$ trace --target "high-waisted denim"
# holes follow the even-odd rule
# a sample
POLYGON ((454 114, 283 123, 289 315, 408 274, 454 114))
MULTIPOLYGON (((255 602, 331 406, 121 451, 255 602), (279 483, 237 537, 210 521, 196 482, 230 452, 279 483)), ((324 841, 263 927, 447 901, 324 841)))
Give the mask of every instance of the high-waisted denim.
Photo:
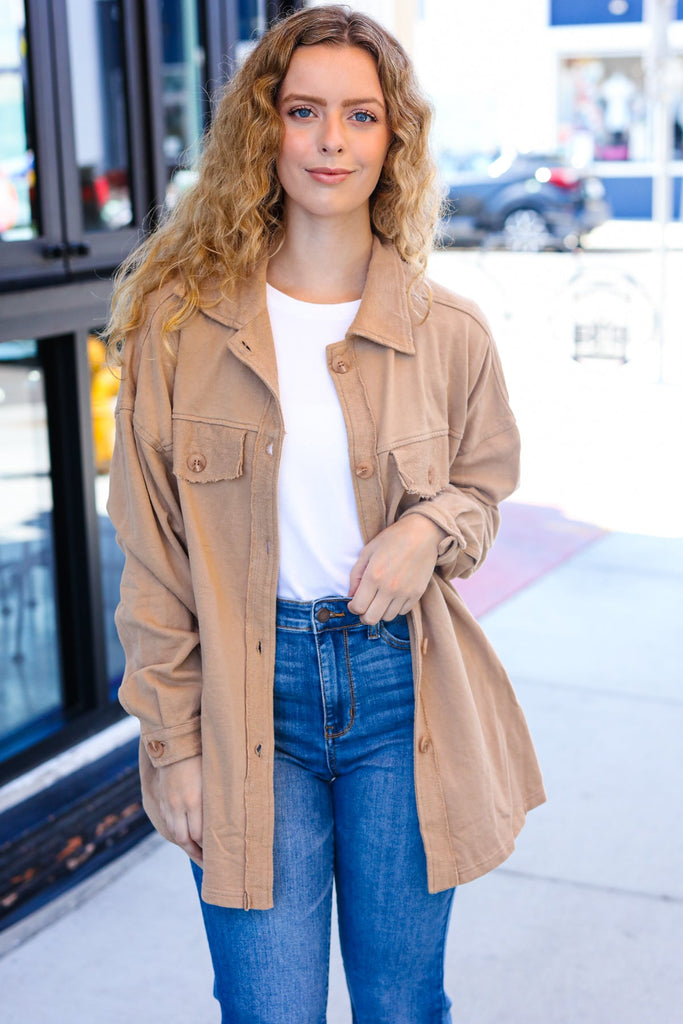
MULTIPOLYGON (((274 706, 275 726, 275 761, 274 908, 267 911, 228 909, 201 903, 215 974, 215 994, 221 1005, 223 1024, 324 1024, 326 1019, 333 879, 336 887, 340 941, 355 1024, 447 1024, 451 1019, 443 984, 444 950, 453 891, 428 894, 425 857, 418 824, 413 781, 413 678, 407 620, 404 616, 369 627, 347 610, 347 599, 328 598, 309 603, 278 601, 274 706)), ((198 886, 202 871, 193 865, 198 886)))

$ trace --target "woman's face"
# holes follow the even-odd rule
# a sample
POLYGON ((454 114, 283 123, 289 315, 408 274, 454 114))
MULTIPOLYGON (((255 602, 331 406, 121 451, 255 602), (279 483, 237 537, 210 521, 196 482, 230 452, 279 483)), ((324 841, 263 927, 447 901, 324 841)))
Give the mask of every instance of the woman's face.
POLYGON ((284 191, 288 228, 297 217, 306 221, 332 218, 369 217, 369 200, 378 182, 391 139, 384 99, 375 63, 368 51, 352 46, 315 45, 296 48, 280 88, 277 107, 285 127, 281 150, 277 162, 277 172, 284 191))

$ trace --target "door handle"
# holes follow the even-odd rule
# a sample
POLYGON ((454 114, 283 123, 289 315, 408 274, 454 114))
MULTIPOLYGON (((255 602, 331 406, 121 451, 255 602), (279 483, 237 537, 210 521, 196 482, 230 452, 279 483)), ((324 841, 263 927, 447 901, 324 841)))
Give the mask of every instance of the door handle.
POLYGON ((90 254, 91 250, 90 245, 87 243, 82 241, 80 242, 68 242, 66 246, 66 253, 70 256, 86 256, 90 254))
POLYGON ((67 252, 67 246, 63 243, 45 243, 42 248, 42 254, 45 259, 55 260, 63 258, 67 252))

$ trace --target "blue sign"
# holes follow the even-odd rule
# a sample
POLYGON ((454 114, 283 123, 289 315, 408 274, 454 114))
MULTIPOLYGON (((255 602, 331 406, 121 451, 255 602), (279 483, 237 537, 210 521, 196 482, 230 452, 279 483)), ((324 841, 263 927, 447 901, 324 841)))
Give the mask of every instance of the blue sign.
POLYGON ((643 0, 551 0, 551 25, 566 25, 632 22, 641 22, 643 15, 643 0))
MULTIPOLYGON (((551 26, 570 25, 639 22, 643 19, 644 9, 644 0, 551 0, 551 26)), ((675 15, 676 20, 683 20, 683 0, 677 0, 675 15)))

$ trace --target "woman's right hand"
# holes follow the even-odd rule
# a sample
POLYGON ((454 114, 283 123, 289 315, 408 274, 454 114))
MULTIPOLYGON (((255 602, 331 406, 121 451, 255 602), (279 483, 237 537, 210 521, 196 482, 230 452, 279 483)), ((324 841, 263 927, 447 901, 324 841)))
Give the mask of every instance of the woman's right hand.
POLYGON ((156 769, 159 774, 159 787, 160 809, 164 823, 172 839, 190 856, 202 865, 202 841, 203 819, 202 786, 202 755, 197 755, 156 769))

